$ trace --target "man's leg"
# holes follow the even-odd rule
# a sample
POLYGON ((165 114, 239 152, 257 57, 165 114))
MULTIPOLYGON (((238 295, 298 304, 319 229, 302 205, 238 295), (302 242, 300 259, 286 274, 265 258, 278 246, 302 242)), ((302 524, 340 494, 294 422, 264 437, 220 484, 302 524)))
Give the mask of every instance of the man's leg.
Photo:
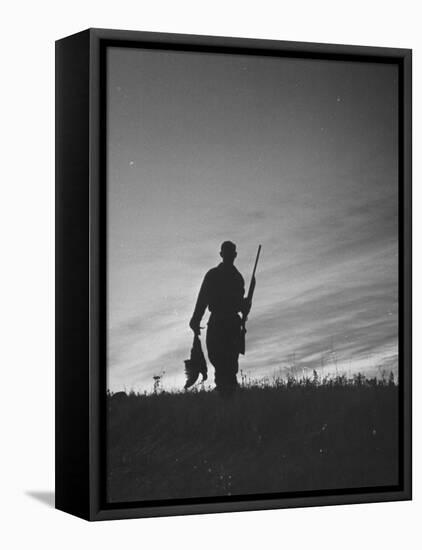
POLYGON ((233 367, 232 363, 227 357, 223 356, 219 356, 212 353, 208 353, 210 361, 214 367, 215 373, 214 379, 217 391, 224 393, 230 393, 236 388, 237 384, 236 373, 233 367))
POLYGON ((238 387, 238 383, 237 376, 239 368, 238 361, 238 354, 237 354, 231 358, 229 367, 230 377, 231 384, 235 387, 238 387))
POLYGON ((237 378, 238 368, 238 357, 232 354, 227 357, 225 364, 225 374, 226 372, 225 381, 225 388, 228 393, 232 394, 239 386, 237 378))
POLYGON ((227 380, 226 379, 227 375, 224 361, 216 361, 214 365, 215 371, 215 377, 214 377, 216 388, 219 392, 223 391, 227 384, 227 380))
POLYGON ((221 336, 218 325, 210 318, 207 329, 206 342, 208 357, 215 370, 215 374, 214 379, 217 389, 221 388, 224 384, 224 364, 223 349, 221 349, 221 336))
POLYGON ((237 316, 233 318, 224 319, 217 323, 213 318, 208 324, 206 340, 208 356, 211 363, 215 369, 215 382, 217 390, 227 394, 233 393, 238 386, 237 378, 239 350, 239 322, 237 316))

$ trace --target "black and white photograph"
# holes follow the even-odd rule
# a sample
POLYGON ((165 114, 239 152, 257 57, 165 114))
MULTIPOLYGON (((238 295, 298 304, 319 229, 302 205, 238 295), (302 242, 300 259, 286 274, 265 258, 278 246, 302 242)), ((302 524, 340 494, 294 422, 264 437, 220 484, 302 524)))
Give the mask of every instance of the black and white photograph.
POLYGON ((311 495, 319 491, 388 491, 400 485, 399 250, 399 66, 395 63, 186 51, 111 46, 106 49, 106 291, 106 501, 111 504, 267 495, 311 495))
POLYGON ((179 0, 57 3, 27 0, 3 5, 1 115, 2 126, 1 277, 2 340, 1 457, 1 546, 9 550, 135 550, 265 550, 275 548, 340 550, 417 548, 421 513, 422 401, 417 397, 420 385, 422 280, 421 154, 422 36, 417 3, 407 0, 395 5, 378 0, 320 1, 179 0))

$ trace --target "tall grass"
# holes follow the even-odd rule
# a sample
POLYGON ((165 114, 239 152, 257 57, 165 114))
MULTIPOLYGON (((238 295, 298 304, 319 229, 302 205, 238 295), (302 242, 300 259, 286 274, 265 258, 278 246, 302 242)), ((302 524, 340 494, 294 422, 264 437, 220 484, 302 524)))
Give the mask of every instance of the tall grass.
POLYGON ((107 446, 108 494, 111 501, 122 501, 299 491, 392 485, 398 481, 398 389, 393 376, 368 379, 359 374, 351 378, 340 376, 321 379, 315 371, 312 377, 292 378, 275 377, 271 380, 242 379, 242 386, 232 399, 223 399, 215 392, 198 389, 190 392, 159 392, 147 395, 117 393, 108 395, 108 429, 107 446))

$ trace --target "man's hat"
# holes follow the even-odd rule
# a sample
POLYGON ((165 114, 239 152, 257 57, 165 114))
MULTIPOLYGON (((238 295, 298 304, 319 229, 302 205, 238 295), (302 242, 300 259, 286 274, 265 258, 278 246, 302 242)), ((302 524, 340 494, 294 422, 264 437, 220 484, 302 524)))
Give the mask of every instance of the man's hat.
POLYGON ((222 254, 224 252, 235 253, 236 251, 236 246, 233 242, 229 241, 224 241, 221 246, 221 250, 222 254))

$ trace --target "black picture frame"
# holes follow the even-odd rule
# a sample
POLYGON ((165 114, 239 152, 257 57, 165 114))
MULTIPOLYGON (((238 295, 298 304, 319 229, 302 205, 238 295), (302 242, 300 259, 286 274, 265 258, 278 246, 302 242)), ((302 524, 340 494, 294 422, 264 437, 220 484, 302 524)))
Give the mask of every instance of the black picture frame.
POLYGON ((403 500, 412 499, 411 424, 411 182, 412 52, 407 49, 322 44, 96 29, 89 29, 56 42, 56 508, 88 520, 97 520, 221 512, 403 500), (252 496, 248 495, 109 505, 105 499, 105 434, 106 264, 106 215, 105 176, 106 141, 105 52, 108 46, 204 52, 239 53, 244 55, 281 56, 314 59, 329 59, 397 64, 399 71, 399 271, 400 481, 397 486, 346 490, 333 490, 252 496))

